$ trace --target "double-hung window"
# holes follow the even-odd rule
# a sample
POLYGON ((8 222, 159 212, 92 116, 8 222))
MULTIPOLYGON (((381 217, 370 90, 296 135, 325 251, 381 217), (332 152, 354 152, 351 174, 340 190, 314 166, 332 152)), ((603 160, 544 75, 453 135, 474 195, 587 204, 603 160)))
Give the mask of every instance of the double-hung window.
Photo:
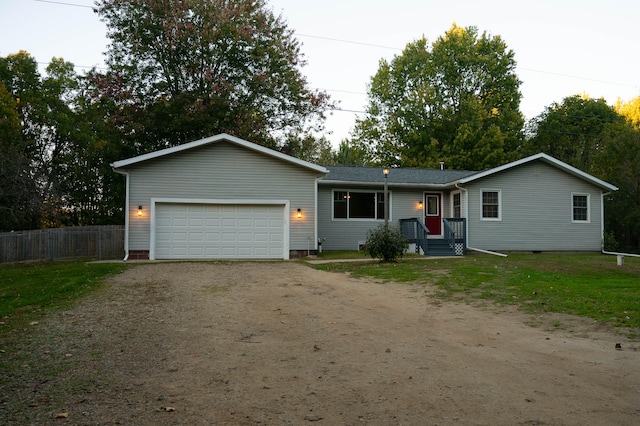
POLYGON ((333 191, 333 219, 340 219, 380 220, 384 219, 385 202, 384 197, 384 192, 370 191, 333 191))
POLYGON ((572 193, 572 222, 583 223, 588 223, 590 220, 589 201, 589 194, 572 193))
POLYGON ((452 196, 453 200, 452 202, 453 218, 460 218, 462 217, 461 212, 461 193, 459 192, 454 192, 452 196))
POLYGON ((481 216, 482 220, 494 220, 498 221, 501 220, 501 194, 500 190, 481 190, 481 216))

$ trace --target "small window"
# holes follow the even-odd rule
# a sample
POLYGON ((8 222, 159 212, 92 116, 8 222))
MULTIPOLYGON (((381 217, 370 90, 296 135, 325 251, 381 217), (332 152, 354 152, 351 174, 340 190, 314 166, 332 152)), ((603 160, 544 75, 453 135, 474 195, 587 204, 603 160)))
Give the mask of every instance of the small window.
POLYGON ((439 196, 437 195, 427 195, 426 198, 427 207, 426 211, 426 215, 429 216, 435 217, 440 215, 439 210, 439 196))
POLYGON ((572 222, 589 222, 590 219, 589 214, 589 194, 572 194, 572 222))
POLYGON ((481 190, 482 203, 481 207, 482 211, 482 219, 489 220, 500 220, 500 191, 496 190, 481 190))
POLYGON ((457 193, 453 193, 453 203, 452 201, 453 209, 453 217, 456 218, 461 218, 461 193, 459 192, 455 192, 457 193))
POLYGON ((366 191, 361 192, 351 191, 333 191, 333 219, 340 219, 383 220, 384 218, 385 203, 384 196, 384 192, 366 191))

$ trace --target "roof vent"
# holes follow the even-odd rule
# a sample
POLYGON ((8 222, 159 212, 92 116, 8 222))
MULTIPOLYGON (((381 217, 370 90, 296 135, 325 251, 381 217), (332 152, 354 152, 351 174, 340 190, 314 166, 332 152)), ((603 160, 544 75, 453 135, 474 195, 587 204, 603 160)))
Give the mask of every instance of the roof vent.
POLYGON ((440 170, 444 170, 445 163, 443 162, 445 161, 441 161, 440 164, 440 170))

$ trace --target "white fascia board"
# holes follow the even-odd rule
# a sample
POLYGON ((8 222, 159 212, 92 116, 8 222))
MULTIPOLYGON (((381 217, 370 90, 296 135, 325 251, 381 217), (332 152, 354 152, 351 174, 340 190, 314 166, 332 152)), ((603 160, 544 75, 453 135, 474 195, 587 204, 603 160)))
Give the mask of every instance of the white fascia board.
POLYGON ((224 133, 195 141, 169 148, 164 149, 123 160, 117 161, 111 164, 112 168, 117 169, 123 168, 138 163, 205 145, 222 141, 227 141, 264 154, 322 173, 327 174, 328 170, 326 168, 282 153, 224 133))
POLYGON ((471 176, 459 180, 459 184, 465 184, 469 182, 477 180, 533 161, 541 160, 573 175, 603 188, 613 191, 618 190, 617 187, 606 182, 580 170, 555 158, 543 153, 539 153, 495 168, 489 169, 471 176))

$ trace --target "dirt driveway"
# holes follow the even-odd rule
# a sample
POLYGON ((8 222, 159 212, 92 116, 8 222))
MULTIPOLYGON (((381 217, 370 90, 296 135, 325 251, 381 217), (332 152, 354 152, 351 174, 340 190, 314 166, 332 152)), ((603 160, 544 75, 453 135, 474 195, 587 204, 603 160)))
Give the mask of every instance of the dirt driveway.
POLYGON ((552 332, 525 324, 532 318, 514 311, 434 301, 421 286, 367 282, 341 274, 321 272, 291 261, 268 263, 169 263, 141 265, 111 279, 109 289, 48 321, 58 337, 47 350, 51 357, 65 358, 85 380, 62 405, 45 414, 51 419, 64 411, 69 417, 50 421, 54 424, 302 425, 307 424, 342 425, 469 425, 640 425, 640 345, 577 322, 565 329, 552 332), (622 350, 614 349, 622 341, 622 350))

